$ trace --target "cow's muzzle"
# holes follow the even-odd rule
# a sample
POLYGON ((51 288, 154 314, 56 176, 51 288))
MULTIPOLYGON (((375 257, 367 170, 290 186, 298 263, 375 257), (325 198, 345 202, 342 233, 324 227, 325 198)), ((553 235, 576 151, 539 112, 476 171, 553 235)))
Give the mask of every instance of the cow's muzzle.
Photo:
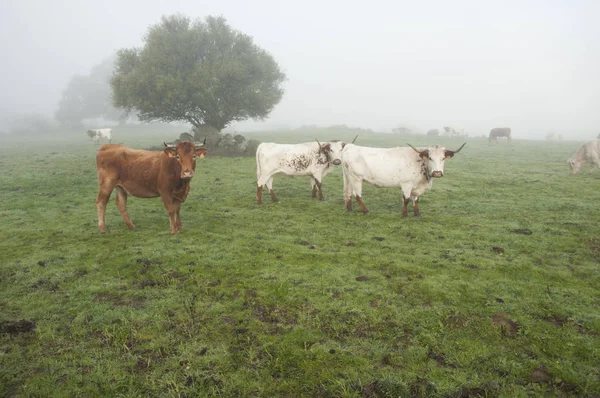
POLYGON ((432 177, 437 178, 443 177, 443 172, 441 171, 433 171, 432 173, 432 177))
POLYGON ((333 159, 333 164, 335 165, 339 165, 341 164, 341 160, 339 159, 335 159, 334 161, 333 159))
POLYGON ((193 178, 194 174, 194 172, 190 170, 189 170, 181 173, 181 178, 184 179, 189 179, 193 178))

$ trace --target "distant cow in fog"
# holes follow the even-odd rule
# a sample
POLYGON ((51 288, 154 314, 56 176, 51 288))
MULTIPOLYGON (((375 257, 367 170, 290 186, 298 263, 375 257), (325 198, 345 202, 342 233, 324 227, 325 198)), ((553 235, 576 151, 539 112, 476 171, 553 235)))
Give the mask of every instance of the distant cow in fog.
POLYGON ((96 202, 98 217, 98 226, 101 232, 106 232, 105 215, 107 203, 113 190, 116 190, 116 204, 128 228, 135 229, 134 225, 128 215, 126 208, 127 199, 128 195, 143 198, 161 197, 169 217, 171 233, 175 234, 181 229, 180 208, 185 201, 189 193, 191 180, 194 176, 196 164, 196 158, 203 158, 207 151, 204 147, 204 143, 194 143, 181 141, 176 145, 165 144, 164 151, 152 151, 131 149, 121 145, 113 144, 104 144, 97 153, 97 163, 99 190, 96 202))
POLYGON ((408 216, 407 204, 412 198, 414 215, 419 216, 418 200, 421 195, 432 186, 433 179, 442 177, 444 173, 444 162, 460 151, 466 143, 464 143, 461 147, 454 151, 438 146, 427 147, 418 149, 409 144, 410 147, 378 148, 364 147, 350 144, 346 145, 342 153, 342 165, 344 176, 344 197, 347 210, 352 211, 352 196, 354 196, 364 214, 369 213, 362 200, 362 183, 365 181, 378 187, 387 187, 394 188, 398 187, 402 188, 403 203, 402 214, 404 218, 408 216))
POLYGON ((465 132, 463 127, 451 126, 444 126, 443 128, 445 135, 452 137, 462 137, 466 136, 465 132))
POLYGON ((579 149, 568 161, 572 174, 577 174, 579 171, 581 166, 587 163, 600 168, 600 139, 596 139, 585 143, 579 149))
POLYGON ((489 142, 497 142, 499 137, 500 138, 506 138, 509 143, 511 142, 511 129, 506 127, 502 128, 494 128, 490 131, 489 136, 489 142))
POLYGON ((91 129, 86 132, 87 135, 93 140, 95 144, 98 144, 100 139, 103 138, 108 139, 109 143, 111 143, 112 135, 112 129, 110 128, 104 128, 102 129, 91 129))
POLYGON ((258 204, 262 204, 262 194, 263 186, 266 186, 273 201, 278 201, 272 186, 273 175, 280 174, 291 176, 311 176, 312 198, 316 197, 318 188, 318 199, 325 200, 322 191, 322 179, 333 170, 334 165, 341 165, 341 153, 346 143, 336 140, 326 142, 322 144, 317 141, 297 144, 261 143, 258 147, 256 153, 257 177, 257 187, 256 200, 258 204))

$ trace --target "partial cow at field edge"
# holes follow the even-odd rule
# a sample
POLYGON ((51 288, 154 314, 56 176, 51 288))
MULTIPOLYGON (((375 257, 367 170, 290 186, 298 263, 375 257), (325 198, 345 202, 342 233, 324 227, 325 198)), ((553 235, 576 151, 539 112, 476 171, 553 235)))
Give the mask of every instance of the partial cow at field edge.
POLYGON ((571 170, 571 174, 577 174, 579 171, 582 165, 587 163, 593 166, 600 168, 600 139, 596 139, 587 142, 581 146, 578 150, 568 161, 571 170))
POLYGON ((181 229, 180 206, 187 198, 190 188, 190 181, 194 176, 197 157, 203 158, 207 152, 203 143, 180 142, 176 145, 169 145, 165 143, 165 151, 152 151, 131 149, 117 144, 104 144, 97 153, 97 162, 99 189, 97 200, 98 226, 101 232, 106 232, 105 216, 106 206, 113 189, 116 189, 116 204, 128 228, 132 230, 136 228, 127 214, 126 205, 128 195, 143 198, 161 197, 169 217, 171 233, 175 234, 181 229))
POLYGON ((325 199, 322 193, 322 179, 333 170, 334 165, 341 165, 341 153, 346 144, 341 141, 334 140, 322 143, 317 141, 295 144, 262 143, 258 146, 256 154, 257 174, 257 185, 256 202, 261 205, 263 186, 266 186, 273 201, 278 201, 272 187, 273 175, 280 174, 291 176, 311 176, 312 198, 318 197, 321 201, 325 199))
POLYGON ((379 148, 364 147, 350 144, 345 147, 342 152, 342 165, 344 176, 344 197, 347 210, 352 211, 352 196, 354 196, 364 214, 369 212, 362 200, 362 183, 365 181, 378 187, 402 188, 403 203, 402 214, 404 218, 408 216, 407 204, 412 198, 414 215, 419 216, 418 200, 421 195, 432 186, 433 178, 439 178, 444 176, 444 162, 460 151, 466 143, 463 143, 461 147, 454 151, 438 146, 417 149, 408 143, 409 147, 379 148))

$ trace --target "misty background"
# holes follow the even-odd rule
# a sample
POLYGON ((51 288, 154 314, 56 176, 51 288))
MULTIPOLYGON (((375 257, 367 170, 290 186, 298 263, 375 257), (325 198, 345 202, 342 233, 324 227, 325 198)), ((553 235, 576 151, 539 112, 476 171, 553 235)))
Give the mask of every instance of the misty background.
POLYGON ((287 77, 283 99, 264 122, 247 121, 231 126, 242 131, 315 125, 324 126, 340 124, 386 132, 401 125, 421 132, 450 125, 463 127, 471 135, 487 135, 491 127, 512 127, 514 138, 542 139, 550 132, 560 133, 566 139, 594 139, 600 131, 600 23, 600 2, 596 1, 405 1, 305 1, 301 2, 224 0, 216 1, 106 0, 102 2, 67 0, 55 3, 38 0, 9 0, 0 3, 0 55, 0 129, 7 119, 23 113, 40 113, 52 116, 70 79, 76 74, 88 75, 93 67, 115 54, 118 49, 141 46, 148 27, 160 21, 161 16, 179 13, 195 18, 222 14, 233 28, 252 36, 256 44, 271 53, 287 77))

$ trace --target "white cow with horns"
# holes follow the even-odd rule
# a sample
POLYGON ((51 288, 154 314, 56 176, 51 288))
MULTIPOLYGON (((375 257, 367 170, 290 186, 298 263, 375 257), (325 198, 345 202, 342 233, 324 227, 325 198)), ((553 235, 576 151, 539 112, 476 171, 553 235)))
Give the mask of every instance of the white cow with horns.
POLYGON ((91 129, 86 132, 87 135, 93 140, 95 144, 98 144, 100 139, 103 138, 108 139, 109 143, 111 143, 112 135, 112 129, 110 128, 104 128, 102 129, 91 129))
POLYGON ((408 143, 409 147, 379 148, 363 147, 355 145, 346 145, 342 152, 342 165, 344 177, 344 197, 347 210, 352 211, 352 195, 354 195, 357 202, 364 214, 369 213, 362 200, 362 183, 365 181, 378 187, 398 187, 402 188, 403 201, 402 216, 408 217, 407 203, 412 199, 415 216, 419 216, 418 200, 421 195, 432 186, 433 178, 441 178, 444 174, 444 162, 462 149, 466 142, 459 149, 454 151, 438 146, 417 149, 408 143))
MULTIPOLYGON (((311 176, 312 198, 317 197, 317 188, 319 200, 325 200, 322 191, 322 179, 333 170, 333 165, 341 165, 341 156, 342 150, 347 144, 341 141, 335 140, 322 143, 315 139, 315 142, 310 142, 294 144, 261 143, 258 147, 256 153, 257 177, 257 185, 256 202, 261 205, 263 186, 266 186, 273 201, 278 201, 272 187, 273 175, 280 174, 291 176, 311 176)), ((352 142, 356 141, 357 135, 352 142)))

